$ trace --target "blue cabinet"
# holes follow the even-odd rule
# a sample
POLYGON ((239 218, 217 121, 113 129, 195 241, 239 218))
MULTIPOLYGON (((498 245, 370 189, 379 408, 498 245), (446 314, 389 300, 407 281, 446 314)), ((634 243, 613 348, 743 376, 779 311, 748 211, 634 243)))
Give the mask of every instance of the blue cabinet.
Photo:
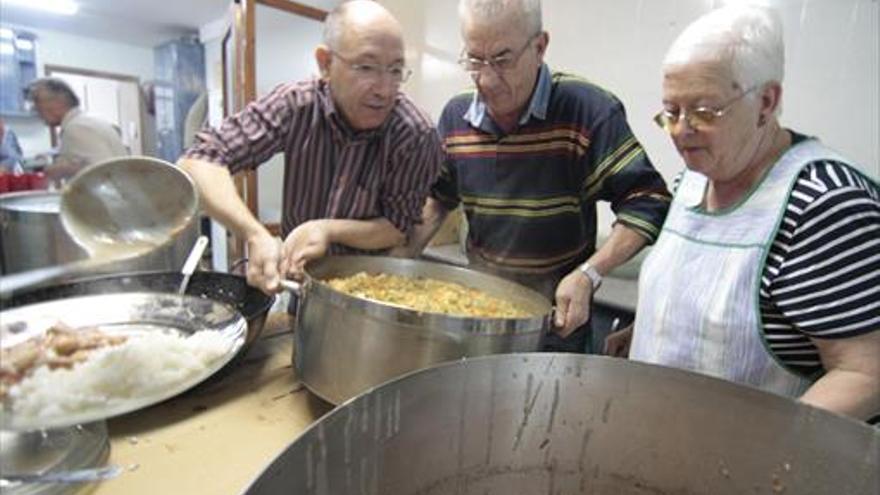
POLYGON ((0 114, 7 115, 29 115, 25 106, 24 90, 36 77, 36 35, 28 32, 2 27, 0 31, 0 114))
POLYGON ((154 48, 156 82, 154 88, 154 94, 157 140, 157 156, 172 163, 176 161, 183 151, 184 124, 187 114, 199 95, 206 90, 205 77, 205 64, 203 47, 199 41, 194 39, 182 39, 165 43, 154 48))

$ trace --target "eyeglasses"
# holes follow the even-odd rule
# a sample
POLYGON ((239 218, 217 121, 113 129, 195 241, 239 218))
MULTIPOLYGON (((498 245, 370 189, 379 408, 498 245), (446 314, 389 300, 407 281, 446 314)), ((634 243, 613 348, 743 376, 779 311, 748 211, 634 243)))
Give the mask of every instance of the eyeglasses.
POLYGON ((406 82, 412 74, 412 70, 408 68, 402 63, 397 63, 386 66, 380 64, 362 63, 358 63, 341 55, 335 51, 331 51, 331 54, 348 64, 350 69, 355 72, 358 78, 369 81, 379 81, 385 73, 389 75, 393 84, 400 84, 406 82))
POLYGON ((530 37, 523 46, 519 50, 510 52, 490 58, 488 60, 476 57, 462 56, 458 61, 459 65, 472 76, 476 76, 480 73, 482 69, 487 67, 492 68, 495 72, 500 74, 513 68, 534 39, 541 35, 541 32, 530 37))
POLYGON ((711 126, 717 119, 722 117, 739 101, 752 92, 759 88, 755 86, 743 92, 720 107, 714 107, 702 106, 688 110, 682 108, 674 110, 667 109, 665 108, 655 115, 653 120, 657 125, 666 131, 671 133, 674 127, 680 120, 684 119, 688 126, 695 130, 700 130, 711 126))

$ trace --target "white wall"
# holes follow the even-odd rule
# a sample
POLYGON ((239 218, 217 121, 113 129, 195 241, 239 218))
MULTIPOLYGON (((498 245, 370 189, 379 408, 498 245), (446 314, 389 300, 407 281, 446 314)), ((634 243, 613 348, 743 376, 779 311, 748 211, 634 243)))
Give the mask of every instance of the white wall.
MULTIPOLYGON (((762 2, 780 9, 785 27, 787 61, 782 120, 785 126, 817 137, 856 161, 867 174, 880 178, 880 154, 878 116, 880 85, 878 78, 878 23, 880 6, 876 0, 769 0, 762 2)), ((569 71, 590 79, 617 94, 625 104, 632 128, 663 175, 669 180, 684 165, 665 134, 650 121, 661 105, 661 61, 669 45, 687 24, 710 9, 724 4, 723 0, 687 0, 667 1, 645 0, 543 0, 544 25, 551 35, 547 59, 552 68, 569 71)), ((471 83, 456 64, 461 48, 455 0, 380 0, 404 23, 409 64, 417 71, 405 88, 435 119, 450 96, 471 83)))
MULTIPOLYGON (((320 40, 322 26, 320 22, 287 13, 257 4, 255 23, 256 31, 256 57, 257 95, 264 95, 279 83, 306 78, 318 73, 313 57, 314 48, 320 40)), ((229 25, 229 18, 222 18, 200 27, 200 39, 205 46, 206 78, 209 101, 209 121, 214 127, 221 123, 223 114, 222 71, 222 39, 229 25)), ((279 222, 281 217, 283 164, 282 156, 278 155, 258 169, 258 218, 265 223, 279 222)), ((226 231, 217 223, 212 221, 212 246, 214 269, 227 270, 226 255, 226 231)), ((303 3, 329 11, 342 0, 311 0, 303 3)))
MULTIPOLYGON (((319 74, 314 58, 314 50, 321 40, 323 26, 321 22, 257 4, 255 21, 256 33, 256 88, 258 97, 264 95, 279 83, 306 79, 319 74)), ((212 125, 218 125, 222 119, 222 37, 228 25, 226 20, 220 19, 200 29, 200 39, 205 45, 207 80, 209 96, 209 115, 212 125)), ((269 223, 279 222, 281 217, 283 173, 283 157, 279 154, 258 169, 258 216, 261 221, 269 223)), ((326 10, 332 10, 342 0, 315 0, 302 3, 326 10)))
MULTIPOLYGON (((323 27, 321 22, 257 4, 255 21, 256 29, 256 88, 258 97, 265 95, 280 83, 307 79, 318 75, 318 69, 314 57, 314 49, 321 41, 323 27)), ((278 154, 258 169, 258 207, 260 221, 274 223, 281 221, 282 192, 284 160, 282 154, 278 154)))
MULTIPOLYGON (((27 26, 10 25, 9 27, 29 31, 37 35, 37 45, 38 77, 45 75, 44 70, 45 65, 54 65, 99 71, 136 77, 142 82, 153 78, 154 68, 152 48, 113 42, 48 30, 31 28, 27 26)), ((7 123, 17 134, 26 157, 47 151, 50 147, 50 139, 48 129, 42 121, 34 117, 7 117, 7 123)))

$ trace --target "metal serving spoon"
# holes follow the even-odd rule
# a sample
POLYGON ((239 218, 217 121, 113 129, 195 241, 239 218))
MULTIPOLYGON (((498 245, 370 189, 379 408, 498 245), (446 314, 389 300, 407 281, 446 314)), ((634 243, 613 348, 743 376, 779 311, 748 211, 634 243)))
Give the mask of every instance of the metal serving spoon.
POLYGON ((0 299, 11 297, 14 293, 50 283, 95 273, 99 269, 107 271, 117 264, 121 267, 134 258, 146 254, 172 239, 195 219, 198 213, 198 196, 192 179, 175 165, 148 157, 124 157, 91 165, 80 172, 67 184, 62 192, 60 204, 60 220, 66 232, 90 254, 89 258, 68 263, 4 276, 0 285, 0 299))

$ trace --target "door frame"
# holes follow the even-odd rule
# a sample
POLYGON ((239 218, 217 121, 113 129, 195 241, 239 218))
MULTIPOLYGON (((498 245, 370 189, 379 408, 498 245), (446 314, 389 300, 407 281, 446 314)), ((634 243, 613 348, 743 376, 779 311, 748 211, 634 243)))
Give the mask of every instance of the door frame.
MULTIPOLYGON (((256 100, 256 6, 261 5, 317 21, 322 23, 330 12, 291 0, 233 0, 230 8, 232 21, 223 38, 221 46, 222 82, 224 117, 242 110, 250 102, 256 100), (233 59, 228 61, 229 42, 233 43, 232 51, 233 59), (226 101, 230 95, 228 91, 230 82, 232 86, 231 102, 226 101), (227 74, 232 74, 233 81, 227 82, 227 74), (232 70, 226 65, 232 63, 232 70)), ((258 175, 253 169, 235 174, 233 178, 238 192, 253 215, 258 219, 258 175)), ((244 239, 235 237, 228 251, 230 261, 244 257, 244 239)), ((266 224, 267 229, 274 235, 280 235, 280 224, 266 224)))

